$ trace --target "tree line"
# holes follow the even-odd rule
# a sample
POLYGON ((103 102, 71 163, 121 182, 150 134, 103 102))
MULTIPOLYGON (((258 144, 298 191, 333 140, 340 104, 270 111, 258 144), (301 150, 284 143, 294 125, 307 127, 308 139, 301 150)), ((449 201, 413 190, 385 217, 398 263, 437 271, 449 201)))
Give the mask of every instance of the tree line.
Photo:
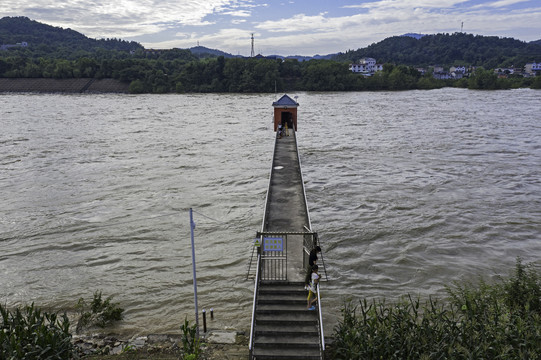
POLYGON ((0 77, 11 78, 53 78, 57 79, 80 78, 113 78, 130 84, 130 92, 135 93, 203 92, 260 92, 267 93, 277 91, 365 91, 431 89, 452 86, 476 89, 504 89, 524 87, 541 88, 541 77, 499 79, 493 71, 480 68, 468 78, 457 80, 437 80, 429 73, 423 76, 412 66, 385 64, 383 70, 370 77, 365 77, 351 72, 347 63, 331 60, 321 60, 299 61, 292 59, 227 58, 221 57, 202 59, 194 59, 177 48, 177 52, 168 52, 148 58, 144 54, 130 56, 93 58, 83 57, 74 60, 45 58, 32 58, 19 55, 0 58, 0 77))

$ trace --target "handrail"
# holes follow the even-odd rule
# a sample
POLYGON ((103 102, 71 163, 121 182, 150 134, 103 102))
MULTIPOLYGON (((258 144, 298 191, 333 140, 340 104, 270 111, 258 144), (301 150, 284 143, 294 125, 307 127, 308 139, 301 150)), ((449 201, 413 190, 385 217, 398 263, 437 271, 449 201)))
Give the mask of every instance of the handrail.
MULTIPOLYGON (((328 276, 324 259, 323 255, 323 251, 321 251, 320 256, 322 262, 323 268, 325 275, 325 280, 328 281, 328 276)), ((316 241, 318 246, 320 246, 321 245, 319 241, 319 237, 316 233, 316 241)))
MULTIPOLYGON (((307 227, 308 226, 304 225, 303 228, 314 235, 314 239, 315 241, 314 245, 320 246, 319 237, 317 233, 312 231, 312 229, 307 227)), ((321 252, 320 257, 322 262, 323 270, 323 271, 325 275, 325 281, 328 281, 328 276, 325 263, 323 256, 323 252, 321 252)), ((306 254, 309 254, 310 252, 303 243, 303 249, 306 254)))
POLYGON ((298 149, 298 145, 296 136, 296 132, 294 131, 296 152, 297 154, 297 159, 299 166, 299 173, 300 175, 301 185, 303 192, 303 198, 306 210, 306 214, 308 225, 308 226, 311 230, 312 227, 310 217, 307 200, 305 187, 304 186, 304 182, 301 163, 299 150, 298 149))
POLYGON ((253 345, 253 340, 255 328, 255 316, 257 300, 257 295, 259 283, 259 279, 260 275, 259 273, 260 267, 261 255, 258 253, 256 272, 255 282, 254 287, 254 296, 252 314, 251 326, 250 337, 249 348, 250 354, 250 359, 253 345))
POLYGON ((320 284, 318 281, 317 289, 318 303, 318 307, 319 319, 320 329, 321 343, 322 351, 325 351, 325 345, 324 334, 322 316, 321 305, 320 288, 320 284))
POLYGON ((262 232, 266 230, 267 224, 267 216, 269 205, 269 200, 271 188, 272 177, 274 170, 274 159, 276 154, 276 150, 278 137, 278 132, 276 132, 275 141, 273 147, 273 157, 271 161, 270 173, 265 201, 265 205, 264 209, 263 220, 261 230, 262 232))

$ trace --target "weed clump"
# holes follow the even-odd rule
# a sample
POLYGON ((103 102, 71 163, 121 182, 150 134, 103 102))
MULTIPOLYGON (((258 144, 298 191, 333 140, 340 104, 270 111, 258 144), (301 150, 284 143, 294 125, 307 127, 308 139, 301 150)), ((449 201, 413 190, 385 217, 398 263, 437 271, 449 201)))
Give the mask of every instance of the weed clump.
POLYGON ((185 317, 185 322, 180 327, 182 332, 181 339, 183 347, 184 359, 187 360, 196 360, 200 358, 201 352, 201 341, 197 334, 197 324, 189 325, 189 321, 185 317))
POLYGON ((105 300, 102 300, 102 291, 95 291, 93 298, 89 305, 83 298, 80 298, 76 307, 80 315, 76 328, 76 333, 78 333, 85 328, 95 326, 103 328, 116 321, 122 320, 122 314, 125 310, 117 305, 119 303, 112 303, 112 296, 107 297, 105 300))

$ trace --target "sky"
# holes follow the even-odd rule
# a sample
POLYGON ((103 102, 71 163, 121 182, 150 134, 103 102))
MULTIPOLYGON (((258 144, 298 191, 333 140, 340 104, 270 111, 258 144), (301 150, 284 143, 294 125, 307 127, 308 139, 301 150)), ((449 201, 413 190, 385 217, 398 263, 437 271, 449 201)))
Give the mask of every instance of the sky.
POLYGON ((75 30, 91 38, 114 38, 139 42, 146 48, 162 49, 189 48, 199 45, 237 55, 249 56, 251 52, 251 38, 253 33, 255 54, 270 55, 324 55, 362 48, 391 36, 413 33, 427 34, 464 32, 476 35, 507 37, 528 41, 541 40, 541 0, 310 0, 67 0, 1 0, 0 16, 24 16, 46 24, 75 30))

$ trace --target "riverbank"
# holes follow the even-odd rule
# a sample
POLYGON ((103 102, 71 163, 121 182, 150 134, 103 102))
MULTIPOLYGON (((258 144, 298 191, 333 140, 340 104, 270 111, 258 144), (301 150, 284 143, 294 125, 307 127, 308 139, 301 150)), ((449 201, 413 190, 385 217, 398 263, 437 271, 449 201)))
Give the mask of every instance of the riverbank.
POLYGON ((0 78, 0 93, 90 93, 129 93, 129 83, 122 82, 118 80, 109 78, 105 79, 78 78, 66 79, 40 78, 0 78))
MULTIPOLYGON (((72 340, 81 358, 92 360, 105 359, 111 360, 134 359, 159 359, 170 360, 183 358, 181 337, 177 335, 159 334, 153 334, 147 336, 137 337, 127 340, 121 340, 113 336, 100 335, 82 336, 74 336, 72 340)), ((221 331, 211 331, 203 337, 202 351, 200 359, 207 360, 243 360, 249 358, 248 339, 243 332, 221 331)))

